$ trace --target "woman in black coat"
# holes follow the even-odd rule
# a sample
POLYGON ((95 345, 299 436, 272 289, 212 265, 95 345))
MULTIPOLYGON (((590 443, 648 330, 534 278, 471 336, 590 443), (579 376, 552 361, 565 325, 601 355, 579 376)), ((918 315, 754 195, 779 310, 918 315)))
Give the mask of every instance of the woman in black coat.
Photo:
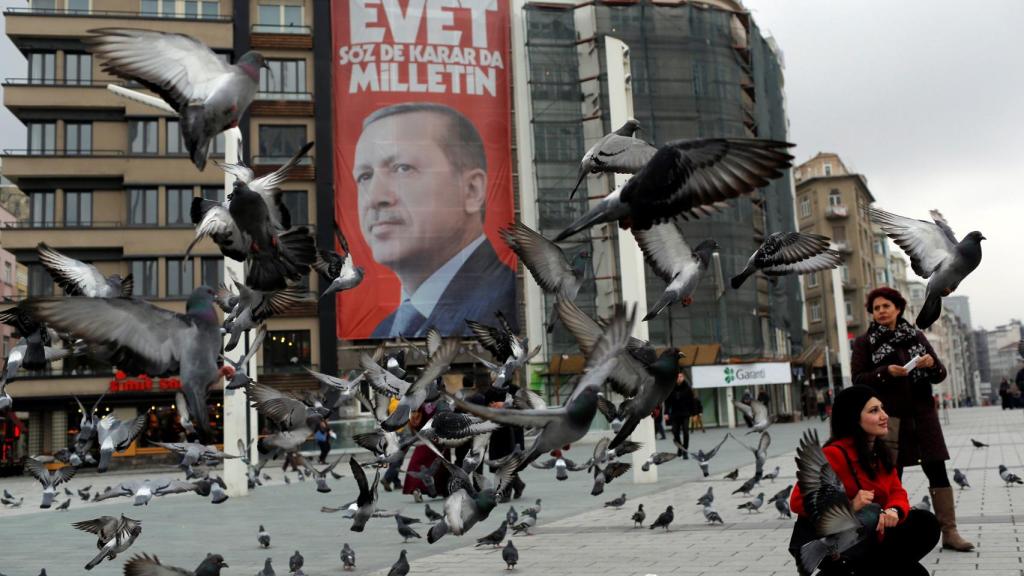
POLYGON ((896 441, 897 449, 896 461, 901 475, 904 467, 920 465, 928 480, 934 508, 942 529, 943 547, 961 551, 970 551, 974 546, 959 535, 956 526, 953 495, 945 465, 949 458, 932 392, 932 386, 945 380, 947 373, 924 334, 902 317, 907 302, 897 290, 883 286, 870 292, 865 306, 873 318, 868 331, 854 340, 851 364, 854 384, 873 387, 890 417, 888 442, 896 441), (903 367, 914 357, 919 357, 916 366, 909 371, 903 367))

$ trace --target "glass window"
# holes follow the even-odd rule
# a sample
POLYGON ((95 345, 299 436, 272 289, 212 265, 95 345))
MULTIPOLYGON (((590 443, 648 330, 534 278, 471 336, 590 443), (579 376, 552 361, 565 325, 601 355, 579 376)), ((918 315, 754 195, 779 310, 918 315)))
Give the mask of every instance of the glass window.
POLYGON ((824 166, 824 175, 827 176, 831 176, 832 174, 832 165, 829 163, 825 163, 824 166))
POLYGON ((65 122, 65 154, 70 155, 89 155, 92 151, 92 123, 88 122, 65 122))
POLYGON ((28 146, 29 154, 55 154, 56 150, 56 143, 55 139, 56 129, 56 122, 28 122, 27 126, 28 146))
POLYGON ((814 287, 818 286, 819 282, 818 277, 818 272, 814 272, 807 274, 807 287, 814 287))
POLYGON ((270 27, 277 27, 282 29, 290 27, 297 27, 303 25, 303 10, 301 5, 291 4, 268 4, 258 4, 259 24, 270 27))
POLYGON ((282 194, 282 201, 286 207, 289 213, 292 226, 305 225, 309 223, 308 212, 308 195, 306 191, 284 191, 282 194))
POLYGON ((259 24, 270 25, 280 25, 282 16, 280 5, 260 4, 258 7, 259 24))
POLYGON ((31 7, 33 10, 46 11, 52 11, 56 9, 56 0, 31 0, 31 7))
POLYGON ((209 257, 204 257, 201 261, 201 284, 216 289, 223 281, 223 258, 209 257))
POLYGON ((47 270, 40 264, 28 264, 28 291, 30 296, 48 296, 54 294, 55 284, 47 270))
POLYGON ((169 119, 166 122, 166 141, 165 146, 167 155, 187 155, 187 150, 180 129, 180 121, 169 119))
POLYGON ((146 119, 144 120, 131 120, 129 124, 129 132, 130 152, 133 154, 158 154, 158 149, 157 145, 158 121, 155 119, 146 119))
POLYGON ((271 93, 306 93, 306 60, 267 60, 269 69, 260 69, 260 91, 271 93))
POLYGON ((805 196, 800 203, 800 211, 801 217, 811 217, 811 201, 809 197, 805 196))
POLYGON ((28 79, 30 84, 54 84, 56 79, 55 66, 55 52, 30 52, 27 54, 28 68, 28 79))
POLYGON ((829 196, 829 206, 837 206, 842 205, 842 197, 840 191, 837 189, 831 189, 829 196))
POLYGON ((66 191, 64 195, 65 199, 64 211, 65 219, 65 226, 72 227, 88 227, 92 225, 92 192, 86 191, 66 191))
POLYGON ((849 266, 845 263, 841 265, 841 277, 843 282, 847 282, 850 280, 849 273, 849 266))
POLYGON ((157 281, 157 260, 153 259, 130 260, 130 271, 133 276, 133 296, 154 297, 158 296, 157 281))
POLYGON ((169 258, 166 261, 167 275, 166 297, 170 298, 189 296, 193 290, 193 268, 191 259, 183 259, 169 258))
POLYGON ((846 242, 847 239, 845 231, 845 226, 833 226, 833 234, 832 239, 836 242, 846 242))
POLYGON ((882 269, 876 269, 876 286, 881 286, 886 284, 887 277, 886 270, 882 269))
POLYGON ((816 301, 811 303, 810 308, 810 320, 813 322, 820 322, 822 318, 821 317, 821 305, 820 301, 816 301))
POLYGON ((64 77, 67 84, 80 84, 87 85, 91 83, 92 77, 92 58, 91 54, 84 53, 66 52, 65 57, 64 77))
POLYGON ((55 192, 51 191, 43 191, 30 193, 30 220, 32 227, 53 227, 55 222, 55 192))
POLYGON ((201 6, 201 16, 204 18, 213 18, 219 16, 219 6, 220 4, 219 0, 201 0, 200 4, 201 6))
POLYGON ((88 13, 90 9, 90 0, 65 0, 67 11, 71 12, 84 13, 88 13))
POLYGON ((128 224, 137 226, 144 225, 157 225, 157 188, 130 188, 129 196, 128 224))
POLYGON ((259 155, 263 163, 269 164, 286 163, 306 142, 306 126, 260 125, 259 130, 259 155))
POLYGON ((310 331, 270 331, 263 345, 264 372, 300 371, 302 366, 309 366, 311 361, 310 331))
POLYGON ((849 300, 845 300, 844 303, 845 310, 845 314, 848 320, 853 318, 853 308, 852 304, 849 300))
POLYGON ((218 202, 223 202, 224 198, 224 187, 204 186, 202 189, 202 196, 204 199, 211 200, 218 202))
POLYGON ((193 194, 193 187, 182 188, 176 187, 169 187, 167 190, 167 225, 172 226, 191 225, 191 218, 190 211, 193 194))
POLYGON ((141 0, 141 13, 148 16, 157 15, 159 12, 159 0, 141 0))
POLYGON ((13 276, 13 265, 9 262, 4 262, 4 281, 6 284, 13 285, 14 281, 13 276))

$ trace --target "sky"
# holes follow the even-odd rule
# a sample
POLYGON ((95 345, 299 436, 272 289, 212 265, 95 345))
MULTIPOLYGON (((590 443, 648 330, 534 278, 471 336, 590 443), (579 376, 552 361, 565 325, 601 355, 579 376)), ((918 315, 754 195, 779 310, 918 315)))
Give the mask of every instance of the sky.
MULTIPOLYGON (((1017 29, 1024 18, 1024 2, 1017 0, 950 1, 944 0, 744 0, 763 33, 774 36, 784 55, 787 104, 797 163, 825 150, 839 154, 850 169, 865 175, 879 207, 905 216, 926 219, 930 208, 940 209, 959 238, 975 229, 984 233, 982 265, 961 284, 957 293, 969 296, 974 327, 992 328, 1013 318, 1024 318, 1024 268, 1021 256, 1024 240, 1024 105, 1019 105, 1024 88, 1017 29)), ((26 76, 26 61, 5 36, 0 35, 0 78, 26 76)), ((0 107, 0 149, 25 147, 24 126, 0 107)), ((0 8, 25 5, 24 0, 0 0, 0 8)))

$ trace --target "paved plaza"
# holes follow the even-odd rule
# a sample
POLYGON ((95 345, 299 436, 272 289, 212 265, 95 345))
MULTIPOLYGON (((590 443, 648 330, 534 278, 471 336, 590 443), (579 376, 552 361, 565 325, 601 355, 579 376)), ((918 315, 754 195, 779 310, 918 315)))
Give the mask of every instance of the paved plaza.
MULTIPOLYGON (((0 509, 0 572, 8 576, 36 576, 44 566, 49 576, 80 574, 95 550, 93 536, 71 529, 70 523, 103 515, 126 514, 143 522, 143 533, 128 554, 98 565, 91 574, 120 576, 124 559, 136 552, 156 553, 165 563, 193 569, 207 552, 222 553, 230 567, 224 575, 256 575, 269 555, 278 575, 287 574, 288 558, 298 549, 306 558, 304 572, 311 576, 343 573, 337 552, 346 541, 356 550, 359 574, 385 574, 403 547, 408 551, 413 574, 475 575, 504 573, 500 549, 474 548, 475 540, 499 526, 509 505, 500 505, 487 520, 463 537, 447 536, 432 546, 418 539, 403 546, 392 518, 372 519, 362 534, 349 531, 349 522, 337 514, 320 513, 321 505, 339 506, 355 498, 355 482, 349 477, 332 482, 331 494, 317 494, 311 481, 283 484, 280 465, 265 468, 275 479, 246 497, 233 498, 218 507, 191 493, 154 499, 147 507, 132 507, 127 499, 85 504, 76 497, 67 512, 38 509, 39 486, 27 478, 1 479, 0 485, 26 498, 21 509, 0 509), (263 551, 256 543, 257 525, 263 524, 272 535, 272 548, 263 551)), ((786 549, 793 520, 780 520, 773 507, 753 514, 735 509, 748 498, 729 494, 753 473, 753 455, 730 440, 712 463, 710 479, 703 480, 695 463, 677 460, 660 467, 658 484, 633 485, 630 473, 609 485, 601 497, 589 496, 591 480, 586 473, 572 474, 566 482, 556 482, 552 471, 526 470, 527 493, 512 505, 520 510, 542 497, 544 507, 532 536, 514 537, 521 559, 516 573, 572 575, 611 574, 618 576, 728 574, 797 574, 786 549), (630 518, 638 503, 644 503, 649 521, 671 504, 677 517, 670 532, 633 529, 630 518), (716 508, 725 519, 725 526, 706 526, 696 500, 710 486, 714 487, 716 508), (603 508, 602 503, 625 492, 629 500, 621 510, 603 508), (739 466, 740 481, 723 480, 722 475, 739 466)), ((951 456, 950 468, 961 468, 973 487, 956 493, 961 533, 978 546, 971 554, 936 550, 924 560, 935 576, 971 573, 1024 576, 1024 558, 1015 500, 1024 505, 1024 486, 1006 488, 995 470, 1000 463, 1021 474, 1024 413, 990 408, 950 410, 945 432, 951 456), (970 437, 992 445, 988 448, 974 449, 970 437)), ((824 433, 826 425, 816 420, 773 426, 768 470, 780 465, 781 478, 754 489, 769 496, 795 481, 793 450, 802 431, 813 425, 824 433)), ((424 519, 423 505, 414 503, 410 496, 381 492, 381 507, 424 519)), ((73 490, 92 484, 94 491, 136 475, 88 472, 69 482, 73 490)), ((913 504, 927 493, 924 475, 910 468, 904 479, 913 504)), ((725 428, 694 434, 690 447, 708 449, 723 436, 725 428)), ((592 446, 580 444, 566 454, 577 463, 588 459, 592 446)), ((140 474, 150 478, 176 476, 174 468, 140 474)), ((659 441, 659 450, 672 449, 669 441, 659 441)), ((425 536, 426 524, 413 526, 425 536)), ((441 501, 432 501, 432 509, 441 509, 441 501)))

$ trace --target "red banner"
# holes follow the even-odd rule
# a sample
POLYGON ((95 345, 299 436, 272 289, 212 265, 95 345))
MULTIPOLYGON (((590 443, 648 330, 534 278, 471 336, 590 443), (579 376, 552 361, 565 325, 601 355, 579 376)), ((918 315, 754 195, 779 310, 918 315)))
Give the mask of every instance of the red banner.
POLYGON ((338 337, 346 339, 421 337, 432 326, 446 335, 467 334, 466 318, 492 324, 499 311, 515 324, 515 255, 499 238, 498 231, 513 221, 508 1, 496 0, 333 0, 333 94, 335 187, 335 217, 349 243, 355 263, 366 270, 362 285, 338 296, 338 337))

